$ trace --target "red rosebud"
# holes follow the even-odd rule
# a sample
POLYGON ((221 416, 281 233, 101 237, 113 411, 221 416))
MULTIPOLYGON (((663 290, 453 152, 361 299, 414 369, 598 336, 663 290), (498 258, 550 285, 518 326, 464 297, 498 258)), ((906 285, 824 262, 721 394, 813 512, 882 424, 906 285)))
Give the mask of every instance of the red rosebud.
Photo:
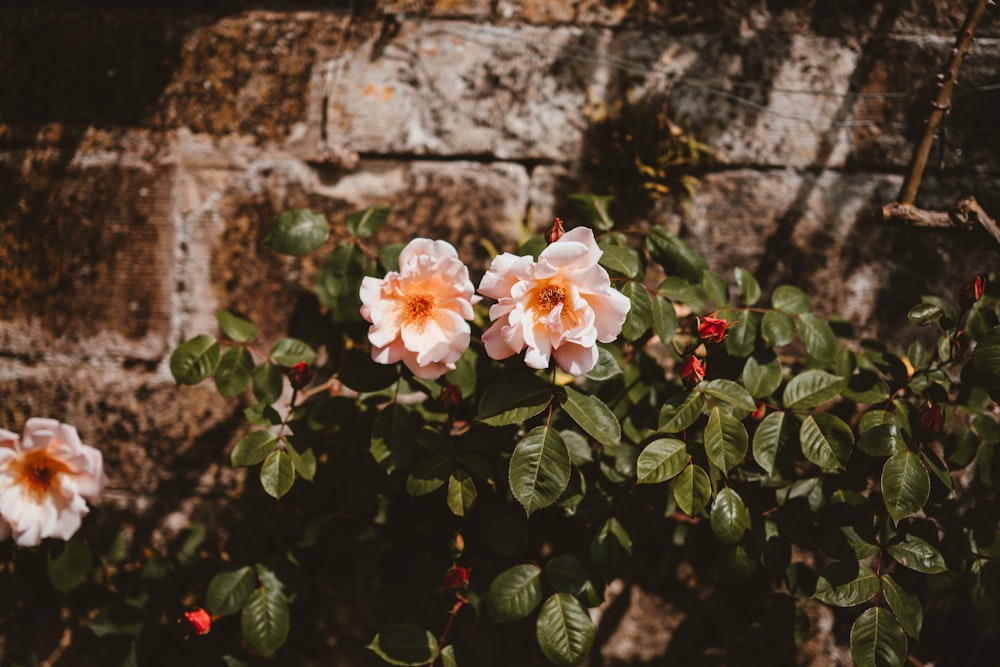
POLYGON ((703 319, 698 318, 698 334, 700 339, 708 343, 717 343, 722 341, 725 336, 725 332, 729 322, 723 319, 708 316, 703 319))
POLYGON ((461 390, 455 385, 450 383, 441 390, 440 400, 446 409, 452 410, 460 404, 463 398, 461 390))
POLYGON ((199 635, 205 635, 210 631, 212 620, 211 616, 203 609, 198 608, 183 613, 184 617, 195 631, 199 635))
POLYGON ((454 557, 460 556, 464 550, 465 546, 464 539, 460 532, 456 532, 449 546, 454 557))
POLYGON ((966 331, 959 329, 952 335, 952 342, 959 351, 964 352, 968 352, 971 347, 972 339, 966 331))
POLYGON ((985 286, 985 277, 982 275, 977 275, 965 283, 961 290, 960 300, 963 308, 967 308, 982 298, 985 286))
POLYGON ((763 419, 766 414, 767 408, 766 403, 760 402, 757 408, 751 415, 754 420, 759 421, 763 419))
POLYGON ((564 234, 563 221, 559 218, 554 218, 553 223, 545 230, 545 238, 548 243, 552 243, 560 239, 564 234))
POLYGON ((923 411, 920 416, 920 424, 925 430, 931 433, 936 433, 940 431, 943 419, 943 412, 941 406, 937 404, 932 404, 923 411))
POLYGON ((703 380, 705 375, 705 370, 703 364, 696 356, 692 355, 687 358, 681 369, 680 375, 686 384, 692 386, 703 380))
POLYGON ((463 592, 468 589, 469 583, 469 573, 467 569, 462 567, 452 567, 444 574, 444 585, 449 590, 458 593, 463 592))
POLYGON ((308 367, 305 361, 296 364, 290 368, 287 375, 294 390, 300 390, 304 388, 310 383, 313 378, 313 373, 308 367))

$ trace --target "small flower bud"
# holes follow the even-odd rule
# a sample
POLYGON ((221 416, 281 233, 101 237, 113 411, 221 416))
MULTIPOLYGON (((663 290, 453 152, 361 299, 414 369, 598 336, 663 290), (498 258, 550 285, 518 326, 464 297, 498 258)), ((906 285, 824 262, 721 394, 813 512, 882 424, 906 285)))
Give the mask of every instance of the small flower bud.
POLYGON ((299 390, 303 389, 313 380, 313 373, 308 367, 305 361, 298 363, 289 369, 287 375, 294 390, 299 390))
POLYGON ((444 574, 444 585, 450 591, 460 593, 468 589, 469 583, 469 573, 467 569, 462 567, 452 567, 444 574))
POLYGON ((696 356, 692 355, 687 358, 682 367, 680 373, 681 378, 689 387, 697 384, 704 379, 705 373, 704 366, 696 356))
POLYGON ((552 243, 559 240, 564 234, 563 221, 559 218, 554 218, 553 223, 545 230, 545 238, 548 243, 552 243))
POLYGON ((451 541, 450 546, 451 552, 454 557, 457 558, 463 553, 465 547, 463 535, 459 532, 456 533, 451 541))
POLYGON ((967 281, 962 287, 960 297, 960 301, 963 308, 969 308, 973 304, 981 299, 983 295, 985 286, 985 277, 980 274, 967 281))
POLYGON ((444 407, 449 410, 452 410, 459 406, 463 397, 460 389, 456 385, 449 383, 442 390, 440 396, 440 400, 444 407))
POLYGON ((920 424, 923 429, 930 433, 936 433, 940 431, 943 419, 943 412, 940 404, 932 404, 925 408, 920 415, 920 424))
POLYGON ((698 319, 698 334, 700 339, 708 343, 716 343, 720 342, 724 339, 726 329, 729 323, 723 319, 712 317, 706 317, 698 319))
POLYGON ((759 421, 763 419, 767 411, 767 407, 765 403, 762 402, 758 404, 757 408, 751 415, 754 420, 759 421))
POLYGON ((203 609, 197 608, 183 613, 184 617, 190 625, 193 630, 199 635, 205 635, 210 631, 212 620, 211 616, 203 609))

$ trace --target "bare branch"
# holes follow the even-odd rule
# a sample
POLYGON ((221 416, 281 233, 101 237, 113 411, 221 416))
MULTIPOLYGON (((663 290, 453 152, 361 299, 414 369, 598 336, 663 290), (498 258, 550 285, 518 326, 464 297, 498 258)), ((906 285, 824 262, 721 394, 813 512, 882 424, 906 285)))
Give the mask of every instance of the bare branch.
POLYGON ((1000 225, 988 215, 975 198, 970 196, 959 200, 949 211, 936 211, 921 209, 909 204, 895 202, 882 206, 882 216, 884 221, 898 223, 927 228, 972 230, 980 226, 1000 245, 1000 225))

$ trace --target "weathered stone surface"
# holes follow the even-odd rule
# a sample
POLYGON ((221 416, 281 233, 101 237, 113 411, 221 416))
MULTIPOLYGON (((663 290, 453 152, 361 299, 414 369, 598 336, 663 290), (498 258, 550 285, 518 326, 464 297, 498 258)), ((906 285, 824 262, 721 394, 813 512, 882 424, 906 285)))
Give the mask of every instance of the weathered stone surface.
POLYGON ((491 0, 378 0, 378 10, 385 14, 413 14, 428 17, 445 18, 464 18, 487 19, 491 14, 491 0))

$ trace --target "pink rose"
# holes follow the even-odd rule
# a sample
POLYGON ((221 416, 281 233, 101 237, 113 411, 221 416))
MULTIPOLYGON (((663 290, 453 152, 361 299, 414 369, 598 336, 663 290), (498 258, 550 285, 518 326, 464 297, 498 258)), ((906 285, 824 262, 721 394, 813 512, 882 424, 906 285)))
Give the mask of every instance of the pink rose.
POLYGON ((434 379, 455 368, 455 363, 469 345, 471 329, 467 321, 473 319, 473 305, 481 299, 476 295, 466 266, 459 260, 456 249, 446 241, 417 238, 408 243, 399 256, 400 272, 388 272, 383 279, 364 277, 360 291, 362 303, 361 314, 371 324, 368 337, 372 345, 372 359, 378 363, 391 364, 401 361, 418 377, 434 379))
POLYGON ((81 443, 75 428, 50 419, 33 418, 26 422, 22 440, 10 431, 0 430, 0 515, 4 521, 0 528, 0 538, 11 534, 20 546, 37 546, 43 538, 52 537, 67 540, 79 529, 82 519, 89 511, 85 498, 94 498, 100 494, 107 482, 103 470, 103 458, 99 450, 81 443))
POLYGON ((520 257, 507 253, 497 256, 479 286, 479 292, 498 301, 490 309, 490 318, 495 322, 482 336, 487 353, 494 359, 504 359, 526 348, 525 363, 532 368, 543 369, 548 367, 551 354, 561 369, 572 374, 583 374, 593 369, 598 357, 597 342, 613 342, 619 334, 630 307, 629 299, 611 287, 608 273, 597 263, 603 253, 596 244, 592 230, 585 227, 577 227, 565 233, 543 250, 536 263, 530 256, 520 257))

